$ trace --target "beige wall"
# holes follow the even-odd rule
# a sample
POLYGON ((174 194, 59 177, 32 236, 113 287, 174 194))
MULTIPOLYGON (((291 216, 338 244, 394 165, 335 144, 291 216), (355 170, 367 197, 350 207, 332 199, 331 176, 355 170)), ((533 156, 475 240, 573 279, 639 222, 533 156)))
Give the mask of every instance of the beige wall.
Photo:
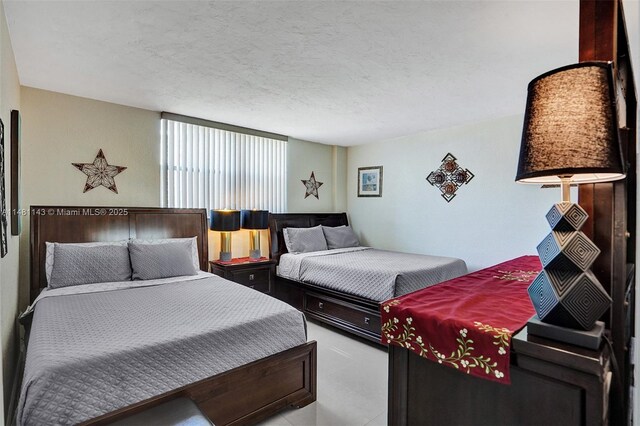
MULTIPOLYGON (((337 181, 344 179, 343 174, 333 173, 337 166, 334 160, 334 146, 326 145, 295 139, 289 137, 288 148, 288 163, 287 208, 288 212, 296 213, 307 212, 334 212, 338 206, 344 210, 347 205, 336 206, 336 189, 345 185, 344 181, 337 181), (319 189, 319 199, 312 196, 305 197, 305 187, 301 180, 309 180, 312 170, 317 181, 324 183, 319 189)), ((341 148, 340 152, 346 159, 346 149, 341 148)))
MULTIPOLYGON (((0 367, 0 375, 4 384, 0 388, 0 419, 4 425, 5 410, 10 394, 14 376, 17 357, 17 338, 15 322, 18 307, 19 277, 19 248, 20 242, 18 236, 11 236, 9 210, 7 214, 8 224, 8 254, 0 260, 0 347, 2 351, 2 363, 0 367)), ((5 199, 7 211, 11 208, 11 186, 10 163, 11 153, 10 134, 11 130, 10 111, 14 109, 20 110, 20 86, 13 52, 7 28, 3 5, 0 1, 0 116, 4 124, 5 146, 5 182, 6 188, 5 199)))
MULTIPOLYGON (((158 206, 160 202, 160 177, 159 160, 160 134, 159 113, 31 88, 22 87, 24 148, 23 152, 24 174, 24 206, 48 204, 65 205, 95 205, 158 206), (71 165, 72 162, 91 162, 101 147, 109 163, 129 167, 116 178, 119 194, 115 194, 102 187, 82 193, 86 177, 71 165)), ((294 139, 290 139, 288 144, 288 211, 295 212, 346 210, 345 178, 346 174, 346 149, 294 139), (304 198, 305 189, 300 179, 308 179, 312 170, 322 184, 319 201, 313 197, 304 198)), ((233 256, 248 256, 248 232, 242 231, 233 235, 233 256)), ((210 258, 217 259, 219 251, 219 235, 210 232, 210 258)), ((28 240, 24 240, 21 267, 26 275, 28 264, 28 240)), ((262 254, 268 254, 267 233, 262 232, 262 254)), ((22 304, 26 303, 26 289, 21 296, 22 304)))
MULTIPOLYGON (((160 200, 159 144, 160 136, 160 113, 25 87, 21 88, 22 109, 22 206, 42 205, 159 206, 160 200), (89 163, 93 161, 100 148, 110 164, 128 167, 115 178, 118 195, 101 186, 83 193, 86 176, 70 164, 74 162, 89 163)), ((20 308, 28 304, 29 218, 25 217, 22 238, 20 264, 21 272, 20 308)))

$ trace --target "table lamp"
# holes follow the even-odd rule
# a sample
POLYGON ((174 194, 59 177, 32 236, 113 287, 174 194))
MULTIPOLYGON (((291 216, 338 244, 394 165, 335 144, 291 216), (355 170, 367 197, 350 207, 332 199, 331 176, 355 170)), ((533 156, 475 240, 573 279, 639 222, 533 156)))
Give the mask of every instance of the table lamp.
POLYGON ((539 184, 561 184, 562 201, 552 206, 546 216, 552 231, 537 247, 543 269, 527 290, 537 314, 529 323, 528 333, 595 349, 599 346, 604 324, 596 321, 610 308, 611 298, 590 269, 601 250, 580 231, 589 216, 584 209, 570 201, 570 184, 606 182, 625 178, 618 132, 618 126, 612 64, 608 62, 584 62, 552 70, 539 76, 529 83, 519 161, 516 179, 518 183, 539 184))
POLYGON ((221 240, 219 260, 223 262, 228 262, 232 260, 231 245, 231 232, 236 231, 240 229, 240 211, 236 210, 210 210, 210 229, 221 233, 221 240))
POLYGON ((250 230, 250 254, 249 258, 254 261, 261 258, 260 245, 260 230, 268 228, 268 218, 269 212, 266 210, 241 210, 241 228, 250 230))

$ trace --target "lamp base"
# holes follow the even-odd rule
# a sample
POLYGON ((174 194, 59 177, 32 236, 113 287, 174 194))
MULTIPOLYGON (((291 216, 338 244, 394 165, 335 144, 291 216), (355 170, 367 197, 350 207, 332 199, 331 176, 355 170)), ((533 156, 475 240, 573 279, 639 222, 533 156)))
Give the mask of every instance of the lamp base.
POLYGON ((605 327, 603 322, 597 321, 592 329, 587 331, 568 328, 542 322, 535 314, 527 324, 528 333, 537 336, 566 343, 573 345, 595 350, 599 349, 605 327))
POLYGON ((219 261, 224 262, 230 262, 232 259, 232 254, 231 252, 221 251, 219 255, 219 261))
POLYGON ((261 257, 261 252, 258 248, 258 250, 250 250, 250 254, 249 256, 250 260, 259 260, 261 257))

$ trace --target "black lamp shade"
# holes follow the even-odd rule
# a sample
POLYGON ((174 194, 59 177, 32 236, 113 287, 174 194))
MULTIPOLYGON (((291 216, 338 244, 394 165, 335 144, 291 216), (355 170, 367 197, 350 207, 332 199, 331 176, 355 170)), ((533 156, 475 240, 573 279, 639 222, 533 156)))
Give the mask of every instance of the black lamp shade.
POLYGON ((268 229, 268 217, 269 213, 268 210, 241 210, 241 227, 244 229, 268 229))
POLYGON ((236 231, 240 229, 240 211, 236 210, 210 210, 210 228, 211 230, 223 232, 236 231))
POLYGON ((612 64, 607 62, 583 62, 553 70, 539 76, 529 83, 527 100, 516 181, 524 183, 560 183, 559 176, 571 176, 571 181, 578 183, 605 182, 625 178, 619 139, 612 64))

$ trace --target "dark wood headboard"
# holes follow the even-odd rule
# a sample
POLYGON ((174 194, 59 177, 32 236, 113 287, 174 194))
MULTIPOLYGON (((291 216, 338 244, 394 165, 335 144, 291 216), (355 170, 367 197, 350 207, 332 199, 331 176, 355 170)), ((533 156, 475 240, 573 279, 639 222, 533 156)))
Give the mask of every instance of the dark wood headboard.
POLYGON ((348 222, 346 213, 286 213, 282 214, 269 214, 269 242, 270 258, 278 262, 281 255, 287 253, 287 249, 284 242, 283 229, 288 227, 297 228, 307 228, 319 225, 330 226, 335 226, 348 225, 348 222))
POLYGON ((46 248, 45 242, 97 242, 126 240, 132 238, 148 239, 197 237, 201 270, 206 271, 208 266, 208 224, 207 211, 203 209, 190 209, 123 207, 101 207, 31 206, 30 235, 30 303, 34 300, 42 289, 47 286, 45 270, 46 248))

